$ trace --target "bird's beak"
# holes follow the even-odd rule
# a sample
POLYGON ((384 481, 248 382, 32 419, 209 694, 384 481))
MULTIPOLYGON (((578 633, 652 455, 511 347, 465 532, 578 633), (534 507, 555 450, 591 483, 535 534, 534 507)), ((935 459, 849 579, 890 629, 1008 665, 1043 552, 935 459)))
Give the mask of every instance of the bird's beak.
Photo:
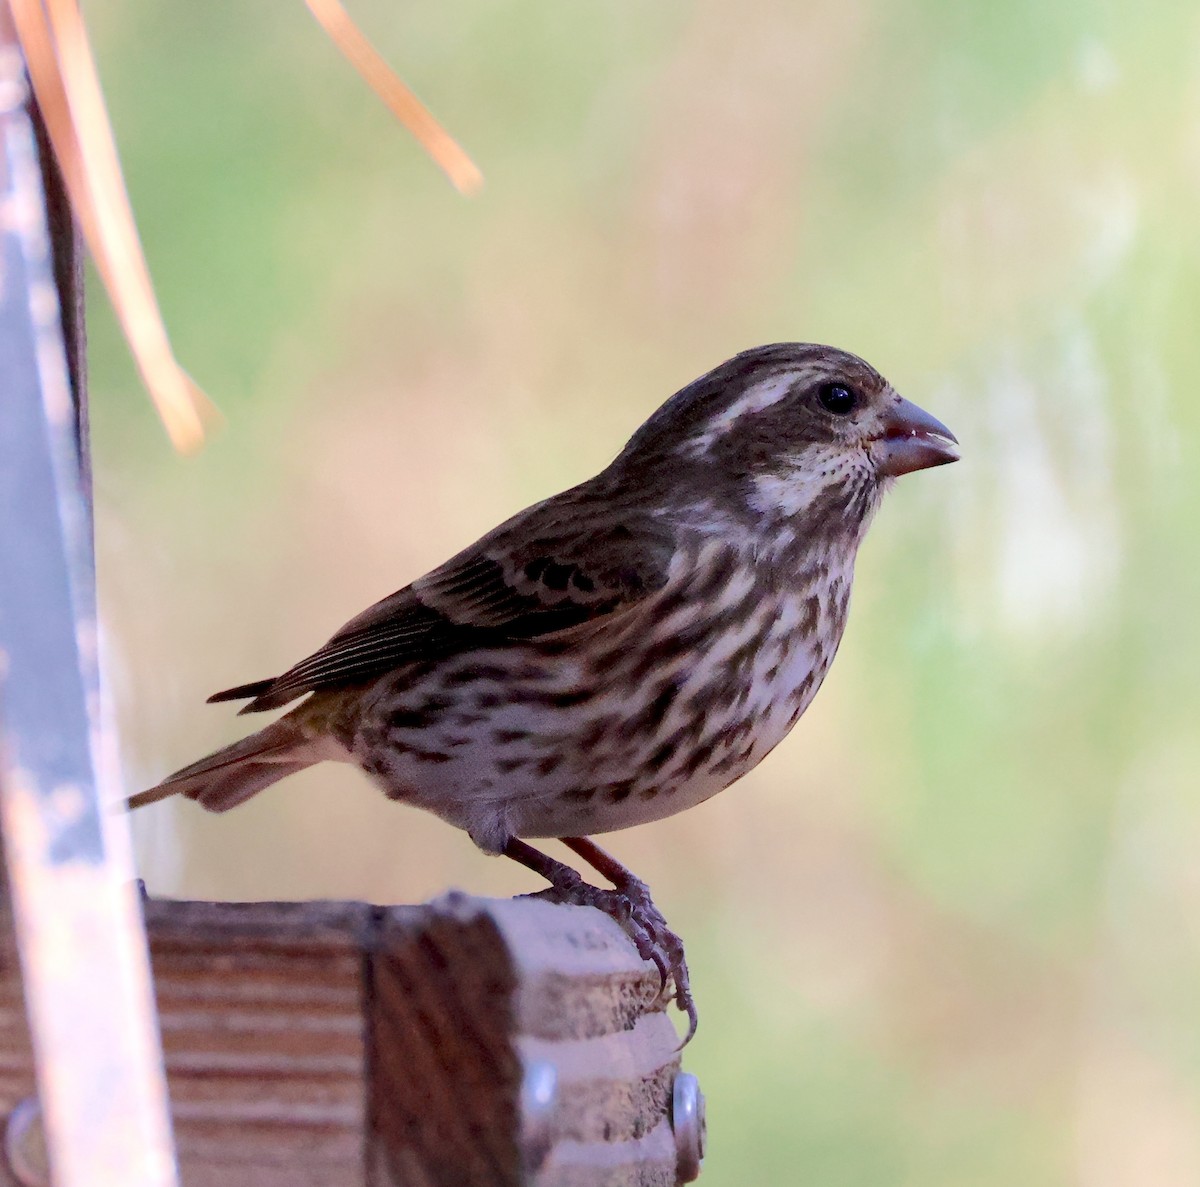
POLYGON ((945 425, 919 407, 900 397, 885 413, 883 431, 871 441, 870 452, 877 471, 881 476, 895 477, 911 472, 956 461, 960 457, 955 436, 945 425))

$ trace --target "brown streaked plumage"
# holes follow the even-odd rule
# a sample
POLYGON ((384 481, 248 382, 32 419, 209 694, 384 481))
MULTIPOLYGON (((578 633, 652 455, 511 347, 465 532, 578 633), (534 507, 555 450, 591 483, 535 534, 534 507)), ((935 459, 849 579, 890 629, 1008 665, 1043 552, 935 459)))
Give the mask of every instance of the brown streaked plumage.
POLYGON ((654 960, 696 1028, 682 945, 652 903, 645 885, 585 837, 658 819, 705 800, 755 766, 798 720, 827 672, 845 626, 856 552, 884 490, 896 475, 955 460, 954 438, 942 424, 901 398, 875 370, 857 357, 823 345, 779 344, 743 352, 681 390, 644 423, 615 461, 595 478, 519 513, 439 568, 354 618, 320 649, 281 675, 218 693, 211 701, 248 699, 243 714, 302 703, 261 731, 182 770, 130 801, 133 807, 179 793, 214 811, 225 811, 292 772, 327 758, 358 763, 390 797, 427 809, 467 831, 486 852, 505 854, 546 876, 561 898, 600 906, 624 921, 644 956, 654 960), (522 839, 557 836, 614 883, 615 890, 596 889, 522 839))

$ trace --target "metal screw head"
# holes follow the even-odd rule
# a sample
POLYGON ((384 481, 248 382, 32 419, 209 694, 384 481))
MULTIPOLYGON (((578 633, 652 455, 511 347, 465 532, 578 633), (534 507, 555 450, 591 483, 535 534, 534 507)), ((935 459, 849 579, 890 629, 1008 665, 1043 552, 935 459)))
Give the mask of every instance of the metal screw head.
POLYGON ((4 1128, 3 1145, 5 1159, 12 1174, 21 1187, 49 1187, 51 1181, 39 1102, 33 1096, 21 1100, 10 1113, 4 1128))
POLYGON ((700 1089, 697 1077, 690 1073, 680 1072, 674 1080, 672 1099, 671 1122, 676 1144, 678 1182, 691 1183, 699 1176, 706 1150, 707 1137, 705 1099, 700 1089))
POLYGON ((552 1122, 558 1095, 558 1076, 556 1067, 548 1061, 536 1060, 527 1065, 523 1076, 520 1094, 521 1132, 525 1168, 527 1173, 536 1173, 551 1149, 553 1136, 552 1122))

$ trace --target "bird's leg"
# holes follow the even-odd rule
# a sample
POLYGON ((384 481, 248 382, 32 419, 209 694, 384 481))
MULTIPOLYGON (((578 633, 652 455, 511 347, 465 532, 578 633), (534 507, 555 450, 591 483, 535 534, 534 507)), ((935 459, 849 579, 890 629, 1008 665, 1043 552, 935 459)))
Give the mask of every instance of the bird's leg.
POLYGON ((699 1019, 691 991, 685 952, 681 938, 668 926, 664 917, 652 900, 648 885, 622 863, 588 837, 562 837, 561 841, 612 883, 630 902, 632 914, 648 932, 659 954, 663 956, 675 988, 674 999, 678 1007, 689 1016, 689 1028, 685 1043, 693 1036, 699 1019))
POLYGON ((614 885, 615 891, 594 887, 584 881, 575 869, 546 855, 525 842, 514 838, 509 840, 501 852, 547 879, 558 901, 595 907, 617 920, 632 938, 641 957, 654 963, 660 975, 660 994, 673 982, 675 990, 673 997, 678 1007, 687 1014, 689 1025, 683 1045, 690 1041, 697 1027, 698 1016, 691 990, 683 944, 678 935, 670 929, 661 913, 652 901, 647 885, 627 868, 589 839, 580 837, 559 838, 614 885))

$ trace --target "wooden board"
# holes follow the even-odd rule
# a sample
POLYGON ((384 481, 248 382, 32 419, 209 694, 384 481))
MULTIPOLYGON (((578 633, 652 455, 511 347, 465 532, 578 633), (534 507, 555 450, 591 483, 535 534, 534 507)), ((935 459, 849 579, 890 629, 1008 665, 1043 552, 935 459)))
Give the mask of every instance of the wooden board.
MULTIPOLYGON (((676 1145, 670 1121, 672 1087, 679 1069, 678 1034, 656 999, 657 972, 639 956, 618 925, 599 912, 532 899, 483 900, 452 893, 430 905, 382 908, 358 903, 233 904, 148 901, 145 908, 182 1180, 185 1187, 510 1187, 667 1187, 678 1182, 676 1145)), ((35 1089, 15 967, 6 933, 0 936, 0 1111, 6 1114, 35 1089)))

